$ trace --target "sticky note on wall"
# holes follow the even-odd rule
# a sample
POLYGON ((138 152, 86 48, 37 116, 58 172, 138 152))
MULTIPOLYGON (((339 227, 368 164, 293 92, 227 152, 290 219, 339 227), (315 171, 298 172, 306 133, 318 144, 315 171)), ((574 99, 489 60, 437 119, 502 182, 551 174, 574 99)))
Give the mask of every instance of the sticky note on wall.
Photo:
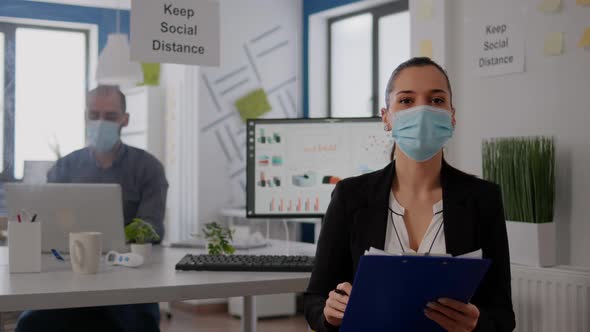
POLYGON ((587 27, 584 32, 578 43, 578 47, 581 48, 583 48, 590 49, 590 27, 587 27))
POLYGON ((236 108, 244 122, 248 119, 254 119, 258 118, 271 110, 271 106, 268 100, 267 95, 263 89, 257 89, 238 99, 235 103, 236 108))
POLYGON ((419 3, 417 16, 418 20, 424 21, 428 21, 432 19, 433 15, 433 0, 421 0, 419 3))
POLYGON ((543 0, 543 1, 538 7, 540 11, 548 13, 555 12, 559 10, 561 5, 561 1, 559 0, 543 0))
POLYGON ((420 57, 424 57, 433 58, 433 50, 432 41, 430 40, 422 40, 421 42, 420 40, 419 51, 419 55, 420 57))
POLYGON ((139 85, 141 85, 158 86, 160 82, 160 64, 158 63, 142 63, 142 68, 144 79, 143 83, 139 85))
POLYGON ((552 32, 554 33, 549 33, 545 36, 544 47, 544 54, 548 56, 557 56, 563 54, 563 33, 559 32, 552 32))

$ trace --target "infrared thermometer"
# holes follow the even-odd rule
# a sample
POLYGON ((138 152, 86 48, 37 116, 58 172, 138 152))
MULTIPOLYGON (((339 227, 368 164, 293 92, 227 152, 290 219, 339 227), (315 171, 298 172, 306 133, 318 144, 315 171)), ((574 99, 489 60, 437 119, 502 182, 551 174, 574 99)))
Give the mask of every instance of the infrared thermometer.
POLYGON ((140 266, 144 263, 144 259, 141 255, 133 253, 119 253, 115 251, 109 251, 106 255, 106 263, 109 265, 118 265, 130 267, 136 267, 140 266))

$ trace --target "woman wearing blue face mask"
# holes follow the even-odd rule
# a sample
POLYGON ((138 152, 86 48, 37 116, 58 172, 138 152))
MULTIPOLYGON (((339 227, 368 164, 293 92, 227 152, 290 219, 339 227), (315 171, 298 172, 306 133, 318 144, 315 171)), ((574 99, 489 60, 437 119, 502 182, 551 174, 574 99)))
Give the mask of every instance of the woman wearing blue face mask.
POLYGON ((452 93, 448 77, 441 67, 428 58, 413 58, 397 67, 391 76, 386 91, 386 108, 381 110, 385 130, 390 132, 396 143, 392 163, 380 171, 341 181, 335 188, 323 222, 316 255, 316 263, 305 297, 305 312, 308 323, 316 331, 337 331, 343 317, 360 257, 371 247, 394 253, 447 253, 456 256, 481 249, 483 257, 491 260, 491 266, 469 304, 445 298, 428 304, 425 308, 425 315, 448 331, 513 331, 515 323, 511 297, 509 255, 501 194, 498 186, 464 173, 447 164, 443 156, 443 147, 453 135, 455 124, 455 111, 452 104, 452 93))

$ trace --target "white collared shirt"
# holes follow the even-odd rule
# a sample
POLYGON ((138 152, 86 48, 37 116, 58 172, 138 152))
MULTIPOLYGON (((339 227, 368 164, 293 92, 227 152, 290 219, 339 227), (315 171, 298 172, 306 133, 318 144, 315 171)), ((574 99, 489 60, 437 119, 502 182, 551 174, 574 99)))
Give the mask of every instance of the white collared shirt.
MULTIPOLYGON (((396 254, 404 252, 417 253, 410 248, 408 232, 403 217, 405 210, 395 198, 394 194, 390 190, 390 195, 386 235, 385 242, 385 251, 396 254), (403 244, 403 251, 401 246, 403 244)), ((433 205, 433 215, 432 220, 418 248, 418 253, 422 253, 443 254, 447 253, 446 249, 443 220, 443 201, 441 200, 433 205)))

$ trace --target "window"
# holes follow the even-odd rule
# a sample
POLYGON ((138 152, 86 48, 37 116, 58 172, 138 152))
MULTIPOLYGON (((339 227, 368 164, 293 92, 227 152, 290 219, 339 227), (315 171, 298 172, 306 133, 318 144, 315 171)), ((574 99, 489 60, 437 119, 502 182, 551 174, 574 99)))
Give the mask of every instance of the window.
POLYGON ((384 104, 386 86, 392 72, 399 64, 409 59, 410 57, 410 19, 409 11, 405 11, 380 17, 378 21, 379 33, 379 41, 378 48, 379 60, 378 75, 379 79, 377 107, 384 104), (391 38, 395 38, 395 42, 391 42, 391 38), (404 31, 407 33, 395 33, 404 31))
POLYGON ((401 0, 366 10, 332 18, 328 21, 328 38, 329 42, 328 65, 328 116, 333 117, 369 117, 378 115, 380 107, 384 106, 385 88, 390 75, 395 67, 410 57, 410 18, 407 0, 401 0))
POLYGON ((373 14, 367 13, 354 16, 334 22, 331 26, 331 41, 330 46, 332 51, 331 62, 332 71, 330 77, 331 84, 330 88, 332 117, 352 117, 357 116, 370 117, 372 113, 372 69, 373 65, 372 46, 372 36, 373 14))
POLYGON ((23 178, 24 160, 52 161, 75 150, 83 147, 85 142, 84 123, 85 97, 88 79, 88 31, 71 29, 0 23, 0 30, 6 42, 1 45, 1 49, 6 58, 4 71, 6 80, 2 85, 5 104, 4 113, 1 119, 5 122, 1 146, 4 150, 2 162, 3 167, 2 178, 5 182, 23 178))
POLYGON ((4 54, 5 50, 5 41, 4 34, 0 32, 0 166, 4 166, 4 134, 3 136, 4 128, 4 86, 5 88, 4 79, 5 75, 1 74, 5 72, 5 58, 4 54))

